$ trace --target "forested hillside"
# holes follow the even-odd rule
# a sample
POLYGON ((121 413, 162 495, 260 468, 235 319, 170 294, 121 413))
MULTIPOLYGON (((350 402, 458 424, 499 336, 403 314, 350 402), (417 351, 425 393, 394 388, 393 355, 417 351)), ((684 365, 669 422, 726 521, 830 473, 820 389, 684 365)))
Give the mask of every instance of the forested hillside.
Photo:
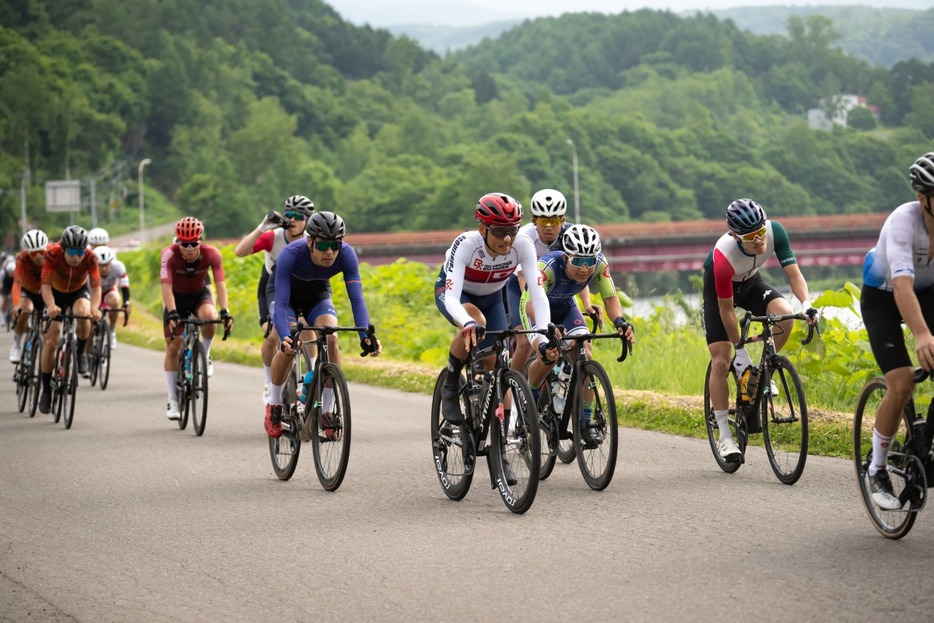
MULTIPOLYGON (((581 14, 530 21, 496 39, 444 59, 386 31, 354 27, 319 0, 17 0, 0 5, 0 188, 16 190, 28 161, 29 220, 54 232, 72 216, 44 214, 44 180, 86 178, 118 161, 127 161, 129 174, 110 219, 131 229, 136 210, 136 162, 148 157, 146 206, 162 195, 180 211, 205 218, 210 236, 240 235, 287 195, 300 192, 345 216, 353 232, 469 226, 477 196, 496 189, 526 200, 534 189, 554 185, 571 196, 572 144, 579 157, 582 214, 592 222, 720 217, 727 202, 740 195, 754 196, 777 215, 887 210, 909 197, 905 168, 934 139, 934 65, 913 61, 879 69, 834 49, 835 34, 823 17, 792 20, 787 36, 750 34, 710 15, 684 18, 671 13, 645 10, 611 17, 581 14), (864 118, 857 128, 809 131, 803 111, 840 92, 863 94, 881 109, 881 119, 864 118)), ((0 233, 17 230, 18 196, 0 194, 0 233)))

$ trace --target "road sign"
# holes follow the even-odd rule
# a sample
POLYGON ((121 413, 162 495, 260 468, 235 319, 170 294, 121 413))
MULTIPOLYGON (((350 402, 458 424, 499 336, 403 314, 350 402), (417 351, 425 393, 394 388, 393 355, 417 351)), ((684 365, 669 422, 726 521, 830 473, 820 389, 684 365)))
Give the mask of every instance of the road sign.
POLYGON ((45 183, 46 201, 46 208, 47 212, 76 212, 80 210, 81 204, 80 180, 68 180, 64 181, 48 181, 45 183))

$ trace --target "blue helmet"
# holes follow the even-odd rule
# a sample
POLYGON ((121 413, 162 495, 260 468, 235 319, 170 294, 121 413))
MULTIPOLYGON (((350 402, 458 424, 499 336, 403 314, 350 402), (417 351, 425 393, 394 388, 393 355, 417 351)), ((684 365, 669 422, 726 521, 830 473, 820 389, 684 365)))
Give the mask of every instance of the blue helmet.
POLYGON ((746 198, 734 200, 728 207, 726 213, 726 222, 729 229, 734 233, 741 235, 756 231, 762 227, 767 218, 765 213, 761 206, 753 200, 746 198))

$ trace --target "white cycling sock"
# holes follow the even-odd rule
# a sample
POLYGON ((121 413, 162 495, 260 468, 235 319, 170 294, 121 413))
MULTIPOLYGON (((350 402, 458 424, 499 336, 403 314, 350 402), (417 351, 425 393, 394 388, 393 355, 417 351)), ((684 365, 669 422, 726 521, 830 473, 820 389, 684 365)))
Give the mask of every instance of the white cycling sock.
POLYGON ((265 381, 264 381, 267 386, 271 385, 271 366, 265 365, 264 366, 264 371, 265 381))
POLYGON ((325 387, 322 394, 322 412, 324 413, 333 412, 335 401, 333 388, 325 387))
POLYGON ((213 342, 213 337, 209 338, 205 337, 202 340, 204 351, 207 357, 211 357, 210 356, 211 347, 213 342))
POLYGON ((14 333, 13 339, 15 346, 20 347, 23 334, 16 334, 14 333))
POLYGON ((282 397, 282 390, 285 384, 280 384, 270 383, 270 391, 268 404, 281 405, 283 400, 282 397))
POLYGON ((177 400, 177 390, 176 381, 178 373, 175 371, 165 371, 165 382, 169 401, 177 400))
POLYGON ((873 428, 873 460, 868 469, 869 475, 873 475, 880 470, 887 469, 887 458, 893 437, 883 435, 873 428))
POLYGON ((729 425, 729 412, 728 408, 723 410, 714 410, 714 414, 717 421, 720 436, 720 440, 728 439, 732 439, 732 434, 729 425))

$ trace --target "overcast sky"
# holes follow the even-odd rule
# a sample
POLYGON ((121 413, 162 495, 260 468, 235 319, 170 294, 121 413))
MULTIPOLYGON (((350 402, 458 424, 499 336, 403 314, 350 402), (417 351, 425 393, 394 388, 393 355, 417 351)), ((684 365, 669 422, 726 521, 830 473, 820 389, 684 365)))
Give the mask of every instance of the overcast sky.
POLYGON ((447 24, 453 25, 476 24, 509 19, 555 15, 570 12, 599 12, 616 14, 626 10, 645 8, 677 12, 715 10, 747 6, 777 6, 866 5, 888 8, 906 8, 922 10, 934 7, 934 0, 815 0, 811 2, 784 2, 773 0, 661 0, 651 2, 643 0, 347 0, 324 0, 330 4, 346 19, 357 24, 368 23, 377 26, 406 23, 447 24))

